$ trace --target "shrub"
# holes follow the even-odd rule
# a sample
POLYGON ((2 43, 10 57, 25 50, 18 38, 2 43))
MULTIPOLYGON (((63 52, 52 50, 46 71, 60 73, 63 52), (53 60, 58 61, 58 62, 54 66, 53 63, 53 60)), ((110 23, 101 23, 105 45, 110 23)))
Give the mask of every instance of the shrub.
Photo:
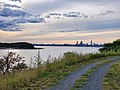
POLYGON ((27 65, 25 64, 25 60, 22 59, 24 58, 20 56, 20 55, 13 52, 8 52, 7 54, 3 55, 3 56, 0 60, 0 73, 3 74, 15 71, 16 70, 22 70, 27 68, 27 65))

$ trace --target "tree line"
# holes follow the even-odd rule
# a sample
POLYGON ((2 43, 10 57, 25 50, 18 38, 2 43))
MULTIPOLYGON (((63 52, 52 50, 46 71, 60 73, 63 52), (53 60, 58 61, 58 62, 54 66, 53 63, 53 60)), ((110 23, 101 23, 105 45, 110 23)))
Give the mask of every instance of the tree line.
POLYGON ((105 43, 103 48, 99 49, 100 52, 104 52, 113 51, 115 52, 120 51, 120 39, 116 39, 118 40, 111 42, 113 43, 105 43))

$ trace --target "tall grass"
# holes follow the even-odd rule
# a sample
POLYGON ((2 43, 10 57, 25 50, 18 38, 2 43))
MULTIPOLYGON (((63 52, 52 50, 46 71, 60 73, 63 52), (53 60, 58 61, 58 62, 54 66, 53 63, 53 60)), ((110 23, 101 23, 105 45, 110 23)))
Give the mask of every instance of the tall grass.
MULTIPOLYGON (((60 58, 56 59, 56 58, 51 61, 53 62, 47 62, 40 66, 40 67, 32 69, 25 70, 25 71, 10 73, 11 74, 1 75, 0 78, 0 90, 19 90, 20 88, 29 87, 30 84, 33 83, 39 79, 40 80, 42 81, 39 83, 39 87, 43 87, 44 85, 41 83, 42 82, 47 85, 47 83, 49 87, 49 82, 55 82, 56 78, 53 79, 55 80, 47 79, 45 78, 50 77, 54 77, 55 74, 58 79, 60 77, 60 73, 63 74, 67 74, 68 73, 63 73, 63 71, 68 72, 72 69, 74 65, 86 62, 90 62, 95 60, 96 59, 105 57, 109 56, 120 55, 120 52, 106 52, 91 54, 93 53, 87 54, 79 54, 75 52, 68 52, 64 54, 62 58, 60 58), (66 70, 68 71, 64 71, 69 67, 70 67, 70 68, 66 70), (57 73, 58 71, 59 73, 57 73)), ((64 76, 66 75, 62 75, 64 76)))

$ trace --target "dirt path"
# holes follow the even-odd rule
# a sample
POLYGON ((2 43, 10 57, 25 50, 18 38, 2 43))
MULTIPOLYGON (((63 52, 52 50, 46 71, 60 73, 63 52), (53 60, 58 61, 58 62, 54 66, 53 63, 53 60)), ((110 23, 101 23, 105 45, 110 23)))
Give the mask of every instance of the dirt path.
MULTIPOLYGON (((70 90, 70 89, 74 84, 76 80, 77 80, 84 74, 93 67, 100 63, 101 62, 97 62, 95 63, 86 65, 86 66, 80 69, 77 69, 77 70, 73 72, 62 80, 61 81, 58 85, 53 87, 50 89, 48 90, 70 90)), ((108 58, 108 60, 113 60, 117 58, 120 58, 120 57, 111 57, 113 58, 108 58)), ((94 90, 92 89, 86 89, 89 90, 94 90)))
POLYGON ((105 64, 101 66, 94 72, 90 75, 89 80, 88 82, 87 80, 87 84, 83 87, 84 88, 80 90, 103 90, 102 87, 102 85, 104 78, 111 66, 113 64, 116 62, 120 62, 120 59, 117 59, 109 63, 105 64))

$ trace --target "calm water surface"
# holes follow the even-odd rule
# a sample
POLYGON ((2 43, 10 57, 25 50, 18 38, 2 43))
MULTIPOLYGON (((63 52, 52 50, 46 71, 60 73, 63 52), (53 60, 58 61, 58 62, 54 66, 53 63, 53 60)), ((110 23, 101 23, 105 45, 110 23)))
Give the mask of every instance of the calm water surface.
MULTIPOLYGON (((72 51, 79 53, 84 53, 82 54, 87 53, 93 53, 98 52, 99 47, 59 47, 55 46, 57 47, 51 46, 38 46, 39 48, 43 48, 45 49, 40 49, 40 55, 43 61, 46 61, 48 59, 49 55, 54 58, 54 57, 58 58, 58 57, 63 55, 65 52, 72 51)), ((31 57, 34 58, 34 56, 36 56, 38 52, 38 50, 18 50, 14 49, 13 51, 13 49, 5 50, 1 49, 0 52, 0 57, 2 57, 2 55, 9 51, 12 51, 18 53, 23 57, 25 57, 23 58, 27 61, 25 62, 29 64, 31 57)))

